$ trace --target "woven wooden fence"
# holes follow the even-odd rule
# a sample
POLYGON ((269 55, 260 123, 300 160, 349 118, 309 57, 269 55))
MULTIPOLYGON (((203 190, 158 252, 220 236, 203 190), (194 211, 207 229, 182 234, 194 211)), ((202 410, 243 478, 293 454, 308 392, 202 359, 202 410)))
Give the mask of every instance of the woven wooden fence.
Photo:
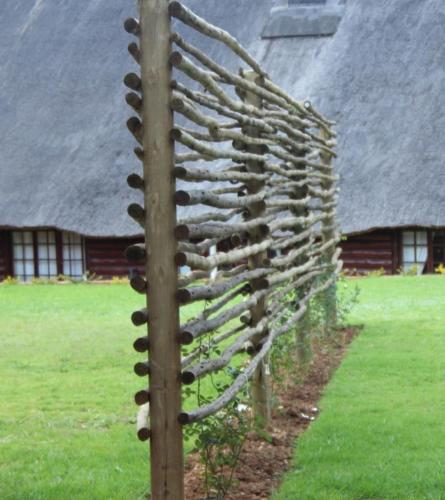
POLYGON ((314 296, 333 288, 340 265, 335 214, 337 191, 331 161, 334 156, 335 136, 331 122, 315 111, 309 103, 298 102, 273 83, 265 71, 230 34, 206 22, 177 1, 140 0, 140 19, 127 19, 125 29, 137 38, 128 47, 141 72, 128 74, 123 81, 132 90, 125 99, 138 115, 129 119, 127 125, 139 145, 134 152, 143 165, 142 174, 133 174, 127 179, 130 186, 143 192, 145 205, 132 204, 127 211, 144 229, 146 243, 129 247, 126 255, 131 262, 145 261, 146 277, 134 276, 130 285, 147 298, 146 306, 132 315, 133 324, 148 327, 147 333, 133 344, 137 352, 147 352, 149 358, 134 365, 136 374, 147 378, 147 385, 134 398, 139 406, 138 433, 141 440, 150 439, 152 499, 183 499, 183 425, 196 422, 221 410, 250 382, 254 413, 267 421, 270 411, 268 356, 276 338, 294 329, 314 296), (182 387, 228 366, 239 353, 247 353, 250 362, 228 388, 212 402, 187 412, 182 409, 182 387), (235 74, 172 31, 172 17, 196 31, 211 42, 225 45, 244 68, 235 74), (198 315, 180 323, 180 307, 199 301, 204 305, 198 315), (222 345, 219 355, 201 359, 204 347, 199 341, 204 335, 211 336, 211 347, 222 345), (298 289, 298 300, 288 298, 298 289))

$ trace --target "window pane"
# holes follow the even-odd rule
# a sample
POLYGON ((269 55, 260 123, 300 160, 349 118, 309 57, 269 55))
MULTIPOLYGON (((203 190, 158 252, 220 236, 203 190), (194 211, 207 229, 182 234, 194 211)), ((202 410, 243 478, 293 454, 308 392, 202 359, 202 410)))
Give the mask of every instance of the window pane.
POLYGON ((67 276, 70 276, 71 274, 70 262, 68 261, 64 261, 63 266, 63 274, 67 276))
POLYGON ((46 244, 47 242, 47 233, 44 231, 40 231, 37 233, 37 237, 38 243, 46 244))
POLYGON ((415 262, 415 251, 414 247, 404 247, 403 250, 403 261, 404 263, 411 262, 415 262))
POLYGON ((82 264, 81 262, 74 262, 72 268, 72 275, 77 277, 81 277, 83 273, 82 264))
POLYGON ((414 232, 412 231, 403 231, 403 244, 414 244, 414 232))
POLYGON ((428 247, 426 246, 417 246, 416 251, 416 262, 423 263, 425 263, 428 257, 428 247))
POLYGON ((426 245, 427 243, 427 232, 425 231, 416 231, 416 241, 417 245, 426 245))
POLYGON ((49 276, 52 277, 57 277, 57 266, 56 262, 50 262, 49 265, 49 276))
POLYGON ((24 255, 22 246, 14 245, 13 249, 13 253, 14 259, 23 259, 24 255))
POLYGON ((45 243, 44 245, 40 244, 38 247, 38 258, 41 259, 48 259, 48 249, 45 243))
POLYGON ((48 239, 48 242, 51 243, 55 243, 55 232, 53 231, 48 231, 47 235, 48 239))
POLYGON ((24 263, 22 262, 14 262, 14 275, 19 278, 22 278, 24 273, 24 263))
POLYGON ((34 276, 34 262, 32 261, 25 261, 25 267, 24 265, 26 275, 31 277, 34 276))
POLYGON ((24 256, 26 259, 33 260, 34 258, 33 246, 28 245, 24 247, 24 256))
POLYGON ((433 232, 433 243, 439 245, 443 245, 444 241, 444 232, 433 232))
POLYGON ((13 232, 13 243, 21 243, 22 239, 22 234, 18 232, 13 232))
POLYGON ((53 244, 49 247, 48 251, 49 259, 56 259, 56 248, 54 244, 53 244))
POLYGON ((40 261, 39 264, 39 275, 42 277, 48 277, 49 272, 48 263, 47 261, 40 261))
POLYGON ((29 244, 33 244, 32 232, 28 231, 24 232, 23 233, 23 239, 24 243, 29 244))
POLYGON ((69 260, 70 258, 70 247, 69 247, 65 245, 63 247, 63 259, 65 260, 69 260))
POLYGON ((72 247, 72 258, 76 260, 81 260, 82 258, 82 250, 80 246, 74 246, 76 247, 72 247))

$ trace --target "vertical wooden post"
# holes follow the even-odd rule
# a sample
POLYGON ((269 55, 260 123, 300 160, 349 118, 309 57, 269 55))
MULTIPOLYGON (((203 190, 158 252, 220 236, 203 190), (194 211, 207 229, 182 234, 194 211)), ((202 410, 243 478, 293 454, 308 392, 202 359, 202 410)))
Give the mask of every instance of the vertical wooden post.
MULTIPOLYGON (((328 331, 337 324, 337 284, 335 283, 327 289, 325 293, 326 307, 326 325, 328 331)), ((334 238, 336 234, 335 223, 336 225, 335 212, 336 211, 332 210, 332 216, 324 219, 322 225, 321 231, 323 244, 324 243, 334 238)), ((334 244, 325 251, 325 257, 327 262, 331 262, 336 250, 336 248, 334 244)), ((330 180, 324 180, 320 183, 323 190, 330 190, 334 188, 334 181, 330 180)), ((324 164, 329 165, 332 163, 332 157, 329 153, 321 152, 320 156, 324 164)), ((321 133, 321 137, 328 140, 329 136, 322 128, 321 133)), ((333 201, 334 195, 331 199, 325 200, 328 203, 333 201)))
POLYGON ((177 341, 179 326, 179 307, 176 299, 177 281, 177 270, 175 264, 176 242, 174 235, 176 220, 176 209, 174 203, 175 184, 173 175, 174 161, 174 145, 169 135, 174 123, 170 107, 171 93, 171 68, 169 62, 170 50, 170 22, 167 0, 140 0, 140 27, 141 73, 143 100, 143 165, 145 185, 144 194, 146 217, 145 235, 147 252, 146 273, 149 289, 147 300, 149 315, 148 331, 150 342, 150 414, 151 496, 152 500, 182 500, 184 496, 183 471, 183 445, 182 428, 177 419, 181 409, 180 362, 180 347, 177 341))
MULTIPOLYGON (((254 374, 251 381, 251 392, 254 417, 261 426, 266 426, 270 420, 271 412, 269 357, 267 356, 259 365, 254 374)), ((256 325, 265 317, 266 303, 265 298, 255 306, 250 309, 252 326, 256 325)), ((267 253, 264 252, 249 259, 249 267, 252 269, 264 267, 264 263, 267 258, 267 253)), ((244 98, 245 102, 256 107, 262 107, 262 102, 261 98, 251 92, 247 92, 244 98)), ((255 194, 261 191, 265 187, 264 182, 253 181, 245 184, 247 184, 247 190, 249 194, 255 194)), ((248 171, 258 173, 263 173, 263 168, 261 162, 251 161, 246 161, 246 167, 248 171)), ((251 206, 249 210, 251 218, 259 218, 265 211, 265 206, 251 206)), ((249 234, 249 240, 251 244, 260 242, 264 237, 259 231, 252 230, 249 234)), ((260 77, 253 71, 247 71, 242 74, 248 80, 253 81, 260 77)), ((258 132, 255 128, 247 127, 243 131, 245 134, 253 137, 258 137, 258 132)), ((261 154, 257 146, 246 146, 247 151, 254 153, 261 154)), ((259 338, 252 339, 255 346, 264 336, 260 334, 259 338)))

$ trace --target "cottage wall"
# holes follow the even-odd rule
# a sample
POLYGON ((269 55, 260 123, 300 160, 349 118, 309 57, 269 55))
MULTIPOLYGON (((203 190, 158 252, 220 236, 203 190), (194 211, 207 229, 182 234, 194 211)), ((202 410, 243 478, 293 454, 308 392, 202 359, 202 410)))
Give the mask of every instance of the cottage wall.
POLYGON ((10 232, 4 231, 0 231, 0 280, 2 280, 7 276, 12 275, 11 254, 10 232))
POLYGON ((348 236, 346 240, 341 243, 342 250, 342 254, 341 258, 344 263, 344 269, 362 274, 375 270, 384 269, 385 273, 390 274, 395 273, 400 266, 399 257, 400 253, 399 246, 399 231, 395 230, 379 230, 357 235, 348 236))
POLYGON ((85 256, 86 260, 85 265, 87 271, 103 278, 110 278, 114 276, 127 276, 133 269, 142 274, 144 270, 143 266, 133 266, 128 263, 125 256, 125 251, 127 247, 133 244, 142 242, 142 239, 132 238, 85 238, 85 256))

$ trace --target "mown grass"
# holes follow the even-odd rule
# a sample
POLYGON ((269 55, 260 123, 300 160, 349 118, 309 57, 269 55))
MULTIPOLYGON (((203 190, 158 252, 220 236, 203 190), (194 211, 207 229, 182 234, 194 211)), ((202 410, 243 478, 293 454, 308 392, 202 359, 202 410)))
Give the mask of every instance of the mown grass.
MULTIPOLYGON (((136 440, 134 422, 137 409, 132 396, 145 385, 133 372, 133 364, 144 356, 133 351, 132 342, 144 329, 137 330, 129 320, 132 311, 143 306, 143 299, 133 292, 128 285, 68 285, 0 286, 0 498, 22 499, 99 498, 142 498, 147 491, 148 463, 148 448, 136 440)), ((188 307, 184 316, 195 314, 197 307, 188 307)), ((203 383, 203 391, 211 391, 209 384, 203 383)))
POLYGON ((320 405, 322 411, 320 417, 298 441, 292 470, 288 473, 274 500, 312 499, 316 500, 379 499, 441 499, 445 498, 445 348, 445 280, 443 276, 368 278, 357 281, 361 291, 360 301, 350 317, 350 322, 365 323, 365 329, 353 343, 346 358, 328 386, 320 405))
MULTIPOLYGON (((143 498, 147 491, 148 449, 135 438, 133 393, 144 385, 133 373, 132 366, 140 357, 131 347, 139 332, 129 321, 130 312, 143 305, 143 300, 126 285, 34 285, 30 286, 0 286, 0 499, 116 498, 143 498)), ((445 278, 438 276, 426 277, 369 278, 355 281, 362 290, 359 304, 354 310, 350 321, 367 325, 350 349, 350 353, 328 387, 322 402, 322 415, 299 442, 293 467, 276 499, 327 499, 442 498, 445 484, 442 472, 445 443, 445 429, 442 423, 445 416, 445 330, 445 278)), ((204 392, 212 390, 204 384, 204 392)))

